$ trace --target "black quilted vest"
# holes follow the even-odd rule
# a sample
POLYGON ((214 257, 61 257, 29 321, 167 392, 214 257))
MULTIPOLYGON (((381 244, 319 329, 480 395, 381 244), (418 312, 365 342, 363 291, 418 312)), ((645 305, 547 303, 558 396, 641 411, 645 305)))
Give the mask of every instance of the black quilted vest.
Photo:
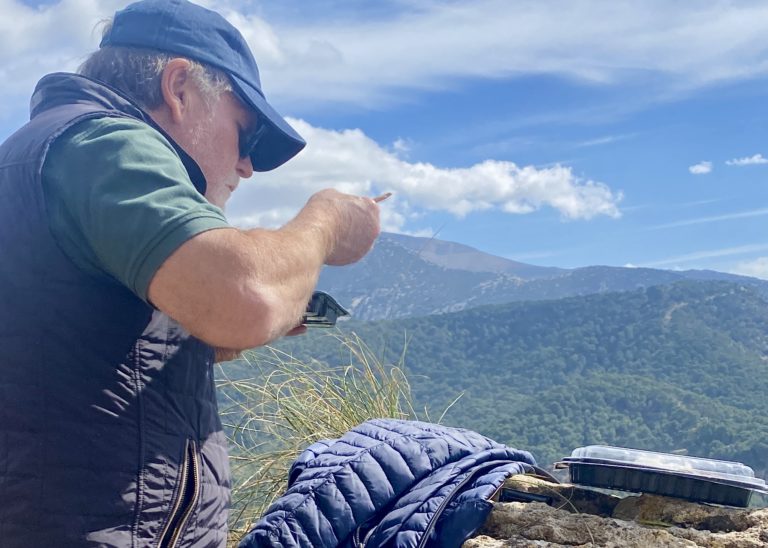
MULTIPOLYGON (((0 146, 0 547, 112 546, 116 547, 177 546, 225 546, 229 482, 226 442, 218 416, 213 374, 213 348, 188 334, 176 321, 152 308, 110 277, 85 275, 61 252, 49 230, 41 184, 41 169, 51 143, 67 129, 82 119, 107 116, 131 117, 152 123, 135 105, 115 91, 78 75, 54 74, 41 79, 32 98, 31 120, 0 146)), ((176 146, 197 188, 203 192, 205 183, 198 166, 176 146)))

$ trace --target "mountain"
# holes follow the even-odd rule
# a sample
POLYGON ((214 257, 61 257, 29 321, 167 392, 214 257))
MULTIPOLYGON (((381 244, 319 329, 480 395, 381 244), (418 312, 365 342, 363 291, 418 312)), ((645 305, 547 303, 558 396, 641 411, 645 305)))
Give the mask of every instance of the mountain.
POLYGON ((321 273, 318 288, 327 291, 352 312, 354 318, 363 320, 390 319, 453 312, 483 305, 532 300, 554 299, 573 296, 628 290, 673 283, 684 280, 724 280, 754 286, 763 294, 768 295, 768 281, 711 271, 671 271, 643 268, 627 268, 595 266, 570 270, 529 265, 487 254, 457 243, 384 233, 372 251, 359 263, 343 267, 326 267, 321 273))
POLYGON ((501 274, 509 274, 522 279, 552 278, 567 273, 565 269, 535 266, 488 254, 462 244, 440 240, 434 238, 414 237, 391 233, 385 233, 380 237, 384 241, 392 242, 414 252, 421 258, 428 262, 450 269, 501 274))
MULTIPOLYGON (((605 444, 742 461, 764 474, 768 457, 768 315, 768 302, 755 287, 743 284, 688 281, 617 293, 606 293, 547 301, 510 303, 424 317, 372 322, 346 321, 342 330, 357 333, 375 352, 395 364, 407 339, 406 366, 419 407, 428 404, 434 415, 459 394, 464 394, 445 416, 448 424, 474 429, 510 445, 532 451, 541 463, 548 464, 582 445, 605 444)), ((295 357, 312 358, 337 365, 345 354, 336 339, 316 330, 309 336, 284 339, 277 347, 295 357)))

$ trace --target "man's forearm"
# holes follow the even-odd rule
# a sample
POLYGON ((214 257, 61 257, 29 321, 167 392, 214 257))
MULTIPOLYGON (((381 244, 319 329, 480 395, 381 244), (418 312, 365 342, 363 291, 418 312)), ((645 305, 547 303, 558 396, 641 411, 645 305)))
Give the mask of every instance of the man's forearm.
POLYGON ((370 249, 379 230, 379 208, 372 199, 345 195, 332 190, 316 193, 293 220, 278 230, 255 229, 245 231, 232 228, 213 230, 199 234, 184 244, 163 263, 150 284, 149 295, 153 303, 180 323, 193 334, 215 346, 237 349, 259 346, 278 338, 299 324, 317 280, 323 264, 341 265, 357 261, 370 249))
POLYGON ((268 342, 283 335, 289 330, 299 325, 318 280, 319 274, 333 245, 334 234, 331 229, 331 224, 313 216, 312 212, 303 210, 296 218, 278 230, 253 229, 244 233, 252 242, 251 270, 249 269, 254 290, 262 293, 263 302, 271 305, 270 325, 266 327, 268 342))

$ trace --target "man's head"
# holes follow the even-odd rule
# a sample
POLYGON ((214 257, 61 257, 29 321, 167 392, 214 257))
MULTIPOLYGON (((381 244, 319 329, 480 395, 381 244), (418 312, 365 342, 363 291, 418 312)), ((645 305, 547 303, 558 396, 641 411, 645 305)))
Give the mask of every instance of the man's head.
MULTIPOLYGON (((236 185, 239 177, 249 177, 252 171, 268 171, 289 160, 305 146, 304 141, 267 102, 261 89, 258 67, 242 35, 220 15, 184 0, 141 0, 117 12, 111 24, 105 29, 100 48, 80 68, 81 73, 105 82, 131 96, 200 164, 209 186, 225 190, 236 185), (234 161, 229 161, 229 145, 235 146, 234 161)), ((209 188, 206 195, 212 202, 222 206, 215 197, 216 188, 209 188)))

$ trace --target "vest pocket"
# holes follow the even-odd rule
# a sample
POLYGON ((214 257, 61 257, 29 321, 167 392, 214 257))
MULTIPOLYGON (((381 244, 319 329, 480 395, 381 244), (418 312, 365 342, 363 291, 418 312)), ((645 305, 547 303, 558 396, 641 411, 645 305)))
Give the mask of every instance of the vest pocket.
POLYGON ((184 460, 180 469, 178 494, 172 505, 168 519, 157 544, 158 548, 175 548, 197 503, 200 489, 199 470, 199 462, 195 442, 187 439, 184 454, 184 460))

